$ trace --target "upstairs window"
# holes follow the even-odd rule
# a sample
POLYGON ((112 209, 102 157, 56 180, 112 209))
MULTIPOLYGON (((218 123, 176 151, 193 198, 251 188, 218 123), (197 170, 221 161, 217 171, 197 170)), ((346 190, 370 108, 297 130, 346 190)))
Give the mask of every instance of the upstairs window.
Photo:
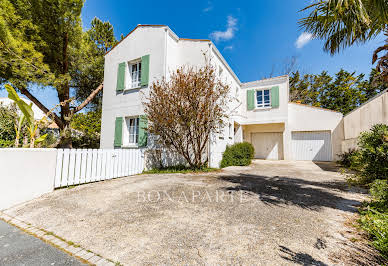
POLYGON ((129 62, 128 67, 130 73, 129 78, 130 76, 129 87, 130 88, 139 88, 141 85, 141 61, 136 62, 130 63, 129 62))
POLYGON ((270 90, 271 89, 264 89, 262 90, 257 90, 256 93, 256 104, 257 108, 260 108, 271 107, 270 90))

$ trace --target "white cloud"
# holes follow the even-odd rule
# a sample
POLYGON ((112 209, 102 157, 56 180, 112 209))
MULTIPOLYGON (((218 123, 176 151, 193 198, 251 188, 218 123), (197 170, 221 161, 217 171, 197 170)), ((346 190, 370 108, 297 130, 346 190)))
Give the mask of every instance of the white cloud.
POLYGON ((237 30, 237 19, 231 16, 228 16, 227 19, 227 29, 224 31, 215 31, 210 34, 210 37, 213 38, 216 42, 224 40, 229 40, 233 38, 235 33, 237 30))
POLYGON ((302 33, 301 33, 295 42, 295 44, 296 48, 300 49, 302 48, 309 42, 313 39, 313 35, 310 33, 304 32, 302 33))
POLYGON ((207 7, 203 9, 203 12, 208 12, 212 10, 213 8, 212 2, 210 1, 208 1, 208 3, 207 7))
POLYGON ((229 46, 224 47, 225 52, 227 50, 233 50, 233 46, 231 45, 229 46))

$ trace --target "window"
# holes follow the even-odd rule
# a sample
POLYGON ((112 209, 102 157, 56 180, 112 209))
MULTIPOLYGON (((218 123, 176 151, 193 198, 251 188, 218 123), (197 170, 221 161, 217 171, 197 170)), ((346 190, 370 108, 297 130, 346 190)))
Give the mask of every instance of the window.
POLYGON ((125 135, 126 135, 126 141, 124 141, 124 144, 129 145, 135 145, 138 143, 139 127, 139 118, 132 118, 128 117, 124 120, 126 120, 126 125, 127 131, 125 135))
POLYGON ((256 107, 258 108, 269 107, 271 106, 270 91, 269 89, 264 89, 262 90, 257 90, 256 93, 256 107))
POLYGON ((230 122, 229 124, 229 139, 232 139, 234 134, 233 126, 230 122))
POLYGON ((128 88, 136 88, 140 87, 141 77, 141 61, 137 61, 139 62, 128 63, 128 68, 130 73, 129 78, 129 84, 128 88))

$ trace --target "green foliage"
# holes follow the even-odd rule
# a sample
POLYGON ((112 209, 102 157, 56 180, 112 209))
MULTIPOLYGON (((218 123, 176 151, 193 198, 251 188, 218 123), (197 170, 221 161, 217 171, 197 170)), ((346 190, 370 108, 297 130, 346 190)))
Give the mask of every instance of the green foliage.
POLYGON ((350 168, 355 167, 359 153, 358 152, 356 149, 349 149, 348 151, 343 153, 339 155, 340 159, 338 162, 341 165, 347 168, 350 168))
POLYGON ((237 143, 230 146, 227 146, 225 152, 224 150, 223 157, 221 163, 221 168, 223 168, 229 166, 245 166, 250 164, 252 159, 253 159, 254 153, 254 148, 251 143, 245 142, 241 142, 243 143, 237 143))
POLYGON ((15 138, 15 147, 19 147, 19 138, 21 135, 21 131, 25 121, 27 122, 26 125, 27 132, 29 133, 30 148, 34 148, 36 143, 37 144, 45 140, 47 134, 42 135, 37 137, 37 133, 40 126, 45 123, 46 118, 44 117, 41 121, 36 121, 34 117, 34 113, 32 109, 32 103, 28 104, 21 99, 16 92, 13 87, 6 83, 5 87, 8 93, 8 98, 14 101, 17 106, 22 113, 16 126, 15 124, 16 137, 15 138))
POLYGON ((387 28, 388 6, 386 0, 330 0, 328 1, 318 1, 306 7, 304 10, 312 10, 309 15, 299 21, 300 26, 307 32, 311 33, 317 38, 324 40, 324 49, 332 54, 336 53, 345 48, 357 44, 364 43, 372 39, 387 28))
POLYGON ((373 245, 388 259, 388 185, 387 180, 375 180, 372 184, 370 190, 370 194, 372 198, 372 201, 367 203, 360 209, 361 217, 359 221, 362 228, 367 231, 370 236, 372 240, 373 245))
POLYGON ((375 50, 372 56, 372 64, 377 63, 376 67, 379 78, 388 82, 388 25, 388 4, 387 0, 327 0, 329 1, 320 0, 306 7, 301 11, 312 10, 307 17, 300 19, 299 24, 304 31, 310 33, 315 38, 324 40, 324 50, 330 52, 332 55, 347 47, 357 44, 362 44, 367 42, 374 38, 383 32, 387 38, 386 43, 375 50))
POLYGON ((388 260, 388 211, 380 212, 368 206, 365 210, 361 211, 362 216, 359 221, 363 229, 369 234, 373 244, 376 249, 380 251, 383 256, 388 260))
POLYGON ((76 132, 73 137, 73 148, 99 148, 100 144, 101 117, 101 108, 95 111, 91 111, 87 113, 79 113, 74 116, 72 121, 71 126, 76 132))
MULTIPOLYGON (((373 199, 373 200, 382 202, 388 204, 388 180, 375 180, 372 184, 370 188, 370 193, 373 199)), ((388 205, 386 205, 384 206, 388 208, 388 205)))
POLYGON ((290 74, 290 101, 299 101, 304 104, 325 108, 340 112, 344 114, 348 113, 380 92, 387 88, 383 82, 376 82, 375 78, 377 73, 373 68, 370 74, 369 80, 365 80, 363 74, 355 75, 355 72, 351 73, 341 69, 334 77, 331 76, 325 71, 318 75, 312 74, 301 75, 298 71, 290 74))
MULTIPOLYGON (((74 89, 76 96, 76 102, 80 103, 87 99, 86 103, 90 102, 90 94, 103 82, 104 56, 105 52, 111 48, 116 41, 113 32, 113 26, 108 22, 103 22, 96 18, 92 22, 92 29, 83 32, 81 18, 81 11, 85 0, 20 0, 16 1, 2 0, 0 4, 0 61, 5 63, 0 65, 0 84, 9 83, 32 100, 30 88, 31 84, 46 89, 50 87, 55 88, 60 104, 60 116, 54 115, 61 132, 61 139, 64 146, 71 146, 69 130, 69 124, 73 114, 70 104, 70 88, 74 89)), ((101 90, 92 100, 96 109, 101 103, 101 90)))
POLYGON ((14 144, 14 140, 8 140, 0 139, 0 148, 6 148, 13 147, 14 144))
POLYGON ((200 168, 191 168, 184 165, 178 165, 176 166, 160 168, 155 168, 150 170, 144 171, 143 170, 143 174, 157 174, 176 173, 189 173, 208 172, 216 171, 219 169, 213 168, 202 167, 200 168))
POLYGON ((359 146, 359 157, 358 159, 361 165, 359 174, 360 180, 364 183, 369 183, 377 179, 388 179, 388 125, 379 124, 372 127, 370 131, 364 132, 360 135, 358 144, 359 146))
POLYGON ((5 106, 1 104, 0 105, 0 147, 9 147, 13 146, 16 136, 15 123, 18 119, 17 109, 14 105, 10 106, 5 106))
MULTIPOLYGON (((76 98, 78 102, 82 102, 89 96, 91 92, 97 88, 103 79, 104 71, 104 55, 109 50, 117 43, 113 30, 113 26, 108 22, 102 22, 99 18, 94 18, 91 23, 91 29, 85 32, 81 44, 81 48, 74 55, 77 59, 78 68, 71 69, 70 75, 72 76, 72 87, 76 87, 76 98)), ((91 103, 94 108, 100 108, 102 103, 102 90, 92 101, 91 103)))

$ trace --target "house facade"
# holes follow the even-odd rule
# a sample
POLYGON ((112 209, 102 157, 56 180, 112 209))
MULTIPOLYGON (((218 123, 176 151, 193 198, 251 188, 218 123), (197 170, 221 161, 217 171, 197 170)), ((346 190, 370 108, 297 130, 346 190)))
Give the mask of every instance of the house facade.
POLYGON ((328 161, 335 160, 341 149, 341 142, 343 137, 342 122, 342 114, 328 110, 289 102, 289 83, 288 76, 284 76, 244 83, 240 81, 213 43, 209 40, 180 39, 169 27, 161 25, 139 25, 105 55, 104 83, 101 136, 101 148, 148 148, 150 142, 144 129, 147 125, 147 120, 144 114, 143 103, 153 82, 164 77, 168 79, 171 72, 183 65, 201 66, 205 64, 207 57, 217 70, 217 74, 231 89, 229 95, 233 100, 228 107, 229 119, 224 123, 226 127, 211 136, 209 144, 209 163, 211 167, 218 167, 226 146, 237 142, 248 141, 255 147, 255 158, 279 160, 307 160, 328 161))

